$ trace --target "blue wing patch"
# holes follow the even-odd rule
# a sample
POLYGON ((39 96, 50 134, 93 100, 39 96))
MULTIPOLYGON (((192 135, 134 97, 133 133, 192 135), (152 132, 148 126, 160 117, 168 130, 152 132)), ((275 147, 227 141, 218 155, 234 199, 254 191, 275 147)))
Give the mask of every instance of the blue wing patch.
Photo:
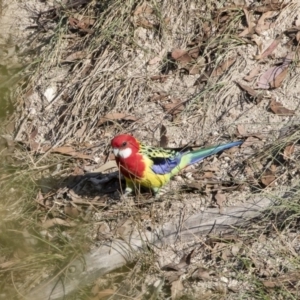
POLYGON ((178 154, 172 157, 167 157, 169 158, 163 157, 151 157, 151 159, 153 162, 153 164, 151 168, 154 173, 156 174, 163 175, 169 173, 177 166, 178 166, 181 160, 182 155, 179 152, 178 154))
POLYGON ((148 146, 141 144, 140 147, 140 152, 144 155, 148 157, 153 163, 152 167, 151 168, 154 173, 160 175, 164 175, 171 172, 175 167, 179 165, 182 157, 182 153, 171 149, 156 148, 148 146))

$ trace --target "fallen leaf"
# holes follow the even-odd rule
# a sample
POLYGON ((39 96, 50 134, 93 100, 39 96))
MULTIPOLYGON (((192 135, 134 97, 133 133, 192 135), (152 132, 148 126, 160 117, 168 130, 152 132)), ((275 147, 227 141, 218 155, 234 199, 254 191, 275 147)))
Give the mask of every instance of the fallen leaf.
POLYGON ((110 113, 102 117, 101 117, 97 124, 97 126, 99 126, 106 122, 110 121, 119 120, 133 121, 137 121, 137 118, 133 116, 123 113, 110 113))
POLYGON ((207 21, 208 22, 204 22, 202 25, 202 30, 204 34, 204 37, 209 37, 211 35, 212 29, 211 22, 207 21))
POLYGON ((266 24, 266 20, 269 19, 273 18, 280 13, 277 11, 268 11, 264 13, 263 13, 259 20, 258 20, 256 28, 255 26, 255 31, 257 34, 261 34, 264 31, 269 29, 275 27, 275 23, 273 22, 267 22, 266 24))
POLYGON ((254 143, 254 145, 259 142, 260 142, 260 139, 259 139, 255 137, 251 136, 247 138, 241 146, 241 148, 247 148, 253 145, 254 143))
POLYGON ((56 147, 51 149, 51 152, 54 153, 58 153, 71 156, 76 158, 87 159, 93 160, 92 156, 84 154, 80 152, 77 152, 73 147, 69 146, 64 146, 60 147, 56 147))
POLYGON ((165 26, 166 24, 167 26, 170 22, 172 20, 168 17, 167 17, 165 18, 164 19, 165 26))
POLYGON ((286 35, 290 38, 290 40, 289 44, 291 44, 291 42, 298 42, 299 44, 300 36, 300 26, 296 27, 292 27, 285 30, 284 33, 286 35))
POLYGON ((182 283, 179 278, 179 280, 175 281, 172 282, 171 287, 171 299, 174 300, 178 299, 182 296, 184 287, 182 283))
POLYGON ((80 19, 80 23, 90 26, 94 25, 96 21, 97 20, 90 17, 85 16, 80 19))
POLYGON ((295 114, 295 111, 293 110, 288 109, 284 107, 281 103, 276 101, 277 100, 272 99, 270 103, 270 108, 273 113, 278 115, 285 116, 290 116, 295 114))
POLYGON ((81 138, 83 135, 86 129, 88 124, 87 123, 86 121, 81 127, 81 128, 78 129, 75 134, 76 137, 81 138))
POLYGON ((269 69, 264 73, 262 74, 257 83, 257 87, 261 89, 269 89, 270 87, 270 86, 269 82, 275 79, 276 73, 279 75, 283 70, 281 67, 273 67, 269 69))
POLYGON ((230 259, 231 255, 230 249, 228 248, 226 248, 221 251, 222 255, 221 256, 224 261, 228 261, 230 259))
POLYGON ((211 74, 211 76, 219 76, 221 75, 230 68, 231 64, 232 66, 236 60, 236 57, 232 58, 230 58, 225 61, 215 69, 213 71, 211 74))
POLYGON ((189 188, 197 190, 202 190, 204 186, 203 183, 198 182, 194 181, 195 182, 190 182, 186 184, 186 187, 189 188))
POLYGON ((244 125, 240 124, 238 124, 237 127, 237 131, 240 136, 244 136, 247 135, 246 129, 245 129, 244 125))
MULTIPOLYGON (((262 175, 261 177, 261 181, 262 183, 265 187, 270 186, 274 186, 274 181, 276 178, 275 174, 274 167, 273 167, 272 171, 271 168, 266 170, 262 175)), ((275 168, 277 167, 274 164, 275 168)))
POLYGON ((299 44, 300 41, 300 31, 298 31, 296 35, 296 39, 299 44))
POLYGON ((136 21, 136 25, 139 26, 140 26, 146 29, 152 29, 154 26, 154 24, 150 22, 147 18, 143 17, 139 17, 136 21))
MULTIPOLYGON (((224 13, 219 14, 218 18, 216 20, 215 18, 215 23, 219 24, 224 23, 231 17, 231 15, 225 11, 224 12, 224 13)), ((222 27, 221 30, 224 30, 222 27)))
POLYGON ((46 229, 50 228, 57 225, 61 226, 72 227, 76 226, 76 222, 64 220, 60 218, 52 218, 54 219, 49 219, 42 223, 42 227, 46 229))
POLYGON ((195 280, 200 280, 198 279, 205 281, 211 280, 211 274, 210 276, 211 271, 208 269, 201 267, 200 267, 192 274, 192 278, 195 280))
POLYGON ((34 128, 32 132, 30 134, 30 139, 34 139, 37 135, 38 133, 38 129, 36 128, 34 128))
POLYGON ((276 169, 277 171, 277 166, 274 164, 273 163, 270 167, 270 169, 275 175, 276 169))
POLYGON ((64 61, 67 62, 72 62, 76 60, 81 60, 86 57, 86 52, 84 51, 78 51, 76 52, 75 52, 67 56, 64 61))
POLYGON ((201 56, 202 57, 198 57, 197 60, 194 60, 190 63, 181 65, 182 68, 188 71, 190 75, 195 75, 200 73, 200 70, 202 70, 206 63, 205 60, 205 58, 201 56))
POLYGON ((95 285, 92 290, 92 295, 93 293, 94 297, 88 299, 91 300, 100 300, 105 298, 106 299, 111 296, 115 294, 115 291, 111 289, 109 289, 103 290, 99 292, 99 286, 95 285))
POLYGON ((180 259, 179 263, 171 263, 164 266, 161 269, 165 271, 177 271, 184 270, 189 266, 191 262, 191 258, 194 252, 194 249, 191 250, 189 254, 185 255, 180 259))
POLYGON ((165 126, 163 125, 161 125, 160 132, 160 141, 159 146, 161 147, 165 147, 163 148, 167 147, 168 143, 168 138, 166 134, 167 134, 167 130, 165 126))
POLYGON ((264 52, 259 55, 255 56, 255 59, 259 60, 263 60, 261 59, 265 58, 271 54, 276 48, 279 44, 281 40, 283 35, 281 33, 271 44, 264 52))
POLYGON ((298 28, 300 25, 300 15, 299 13, 295 21, 295 24, 298 28))
POLYGON ((121 238, 124 239, 128 239, 130 236, 134 228, 134 224, 133 220, 128 218, 129 219, 121 220, 119 223, 116 231, 121 238))
POLYGON ((74 29, 79 29, 79 31, 89 33, 93 33, 93 30, 89 29, 89 27, 95 23, 95 20, 86 17, 81 20, 78 19, 73 17, 69 17, 68 21, 69 21, 70 26, 74 29))
POLYGON ((219 191, 218 191, 216 195, 215 196, 216 202, 219 208, 222 208, 223 207, 225 202, 227 201, 226 196, 219 191))
POLYGON ((228 234, 224 233, 224 235, 218 236, 217 236, 213 234, 209 234, 208 237, 208 238, 206 243, 212 247, 216 244, 225 243, 223 242, 230 243, 236 242, 239 240, 239 236, 236 234, 228 234))
POLYGON ((44 206, 44 203, 45 199, 41 191, 39 190, 36 197, 35 201, 39 204, 43 206, 44 206))
POLYGON ((241 7, 245 6, 246 2, 245 0, 233 0, 233 4, 239 7, 241 7))
MULTIPOLYGON (((38 133, 38 129, 36 127, 31 133, 29 137, 29 142, 30 148, 32 151, 36 151, 40 148, 40 144, 39 143, 35 141, 35 137, 36 137, 38 133)), ((8 143, 7 143, 8 145, 10 144, 8 143)))
POLYGON ((211 72, 207 71, 209 72, 202 72, 195 82, 194 85, 194 86, 202 84, 203 82, 207 82, 208 78, 209 79, 211 72))
MULTIPOLYGON (((96 284, 95 283, 91 290, 92 295, 95 296, 99 291, 100 287, 96 284)), ((88 300, 93 300, 93 298, 92 298, 88 300)))
POLYGON ((191 65, 188 69, 190 75, 196 75, 200 73, 200 68, 202 67, 198 66, 200 65, 195 64, 191 65))
POLYGON ((237 256, 239 254, 241 247, 243 244, 242 242, 238 243, 237 243, 232 246, 231 251, 231 252, 233 256, 237 256))
POLYGON ((108 161, 98 168, 97 167, 97 172, 104 172, 110 169, 118 167, 117 166, 117 165, 115 161, 116 160, 112 160, 108 161))
POLYGON ((184 267, 190 265, 191 261, 191 258, 193 254, 195 249, 192 249, 188 254, 183 256, 180 261, 178 265, 182 267, 183 265, 184 267))
POLYGON ((103 235, 108 235, 106 234, 110 233, 110 229, 109 225, 105 222, 102 222, 98 229, 98 233, 99 233, 103 235))
POLYGON ((280 10, 286 6, 287 5, 283 2, 285 1, 279 1, 269 0, 271 1, 267 1, 264 5, 257 6, 253 6, 253 10, 256 12, 264 13, 264 12, 280 10))
MULTIPOLYGON (((242 124, 239 124, 237 127, 237 135, 243 137, 252 137, 257 138, 262 140, 263 138, 264 140, 264 135, 260 133, 256 133, 252 132, 253 133, 248 133, 242 124)), ((236 149, 236 147, 232 148, 231 148, 228 150, 235 149, 236 149)))
POLYGON ((249 11, 245 8, 243 8, 243 11, 245 15, 248 27, 252 26, 251 25, 250 19, 250 15, 249 11))
POLYGON ((269 288, 273 288, 282 286, 283 285, 279 282, 272 281, 268 280, 266 280, 262 281, 262 282, 264 286, 264 287, 269 288))
POLYGON ((102 299, 115 294, 115 291, 111 289, 106 289, 101 291, 100 291, 97 296, 99 298, 97 299, 102 299))
POLYGON ((161 270, 166 271, 178 271, 181 269, 177 266, 179 265, 175 263, 171 263, 169 264, 168 264, 164 266, 161 267, 161 270))
POLYGON ((79 212, 77 208, 70 204, 71 205, 66 205, 64 208, 64 212, 66 215, 71 217, 72 218, 77 218, 79 214, 79 212))
POLYGON ((169 94, 168 96, 168 93, 164 92, 158 92, 154 94, 150 99, 150 101, 156 102, 160 100, 164 100, 168 98, 169 94))
POLYGON ((199 56, 199 47, 195 47, 189 50, 188 51, 189 56, 193 58, 193 59, 197 59, 199 56))
POLYGON ((288 72, 288 68, 285 68, 282 72, 278 73, 280 74, 276 76, 275 79, 270 82, 270 87, 273 88, 278 88, 282 83, 286 76, 288 72))
POLYGON ((248 27, 243 30, 239 35, 239 37, 244 37, 249 34, 252 34, 254 32, 254 28, 255 24, 253 20, 253 15, 251 14, 250 13, 246 8, 243 8, 243 9, 246 19, 248 27))
POLYGON ((155 76, 151 76, 150 79, 153 80, 158 80, 162 83, 166 81, 170 75, 153 75, 155 76))
POLYGON ((19 264, 19 260, 15 260, 17 261, 6 261, 0 264, 0 269, 5 269, 10 268, 17 264, 18 262, 19 264))
POLYGON ((257 66, 251 70, 248 75, 243 78, 246 81, 250 82, 259 74, 261 67, 259 66, 257 66))
POLYGON ((240 83, 241 82, 236 82, 240 87, 241 88, 245 91, 246 91, 249 96, 256 100, 256 103, 260 102, 263 99, 264 95, 263 93, 256 91, 252 88, 251 87, 240 83))
POLYGON ((238 36, 240 37, 244 37, 247 36, 250 32, 249 33, 249 29, 247 26, 241 33, 240 32, 238 36))
POLYGON ((191 56, 190 56, 186 50, 178 49, 174 49, 171 53, 171 57, 176 61, 179 63, 180 63, 181 67, 183 67, 185 66, 193 60, 191 56))
POLYGON ((204 171, 219 172, 221 170, 215 165, 204 165, 202 168, 203 172, 204 171))
POLYGON ((157 56, 155 57, 148 62, 148 65, 152 65, 156 64, 161 61, 161 57, 157 56))
POLYGON ((261 39, 256 35, 252 35, 251 40, 256 44, 258 48, 258 52, 261 53, 262 51, 263 44, 261 39))
POLYGON ((163 104, 164 109, 168 112, 165 113, 175 115, 183 111, 184 109, 184 105, 182 105, 186 102, 183 102, 178 99, 176 100, 173 101, 175 102, 163 104))
POLYGON ((285 160, 289 160, 294 152, 295 148, 295 145, 293 144, 289 145, 287 145, 284 150, 283 155, 283 156, 285 160))
POLYGON ((257 93, 253 88, 247 85, 245 85, 239 82, 236 83, 245 91, 250 95, 248 96, 250 96, 254 98, 256 97, 257 93))
POLYGON ((281 66, 272 67, 262 74, 257 83, 257 87, 261 89, 269 89, 270 87, 275 88, 279 87, 283 81, 287 74, 288 70, 288 66, 292 61, 293 53, 289 53, 285 58, 281 66))
POLYGON ((205 171, 202 177, 205 178, 206 178, 210 179, 214 177, 214 173, 210 171, 205 171))
POLYGON ((84 170, 78 166, 75 166, 71 175, 74 176, 83 176, 84 174, 84 170))
POLYGON ((299 282, 300 277, 300 273, 296 271, 297 272, 290 272, 273 279, 274 280, 266 280, 262 281, 263 285, 268 288, 281 287, 284 285, 290 285, 299 282))
POLYGON ((237 147, 233 147, 231 148, 230 148, 224 151, 220 156, 221 157, 232 156, 233 154, 238 152, 239 150, 239 148, 237 147))
POLYGON ((134 15, 145 14, 152 14, 153 10, 148 4, 144 2, 142 5, 137 6, 134 12, 133 13, 134 15))
POLYGON ((180 276, 184 274, 184 272, 178 271, 172 271, 174 272, 169 272, 164 275, 165 278, 168 283, 170 284, 175 281, 179 280, 180 277, 182 277, 180 276))

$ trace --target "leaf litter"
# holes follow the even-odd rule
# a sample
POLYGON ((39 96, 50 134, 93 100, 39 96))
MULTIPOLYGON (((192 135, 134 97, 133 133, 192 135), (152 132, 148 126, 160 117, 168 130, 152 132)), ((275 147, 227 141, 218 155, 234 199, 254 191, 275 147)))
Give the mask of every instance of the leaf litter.
POLYGON ((284 59, 281 65, 276 67, 273 67, 269 69, 264 73, 261 76, 258 81, 257 86, 258 88, 263 89, 276 88, 280 87, 283 81, 288 73, 288 68, 289 64, 293 61, 294 53, 289 53, 284 59))
MULTIPOLYGON (((100 47, 95 49, 91 58, 84 58, 84 48, 76 47, 76 39, 71 40, 72 50, 64 53, 68 60, 70 86, 66 84, 62 98, 57 100, 47 114, 29 96, 27 106, 39 112, 28 121, 25 117, 18 135, 26 142, 28 132, 35 133, 31 138, 32 148, 43 145, 45 140, 53 146, 57 153, 67 155, 75 159, 68 172, 76 174, 65 187, 52 194, 42 194, 38 201, 53 213, 46 221, 47 230, 51 230, 57 226, 68 228, 69 218, 106 222, 103 229, 104 234, 108 226, 114 230, 111 236, 120 229, 130 233, 132 224, 131 218, 141 221, 139 216, 157 222, 167 221, 179 213, 185 216, 210 206, 214 195, 218 205, 222 207, 233 204, 231 192, 223 192, 224 185, 235 185, 237 180, 245 181, 247 177, 240 164, 253 162, 243 151, 258 151, 266 141, 270 142, 273 132, 272 121, 277 124, 283 109, 292 97, 281 100, 283 108, 275 103, 275 112, 270 113, 264 105, 269 96, 262 96, 251 83, 268 64, 275 66, 274 57, 280 57, 282 42, 272 35, 270 29, 282 32, 283 28, 275 28, 275 22, 279 19, 283 4, 264 1, 259 4, 243 8, 248 30, 241 43, 242 55, 231 50, 240 46, 222 38, 232 33, 232 22, 241 12, 241 8, 216 9, 211 22, 194 15, 197 20, 203 22, 203 32, 198 30, 192 23, 193 18, 182 22, 181 6, 179 2, 177 14, 173 15, 171 10, 166 10, 160 22, 155 9, 145 3, 129 9, 127 22, 121 28, 125 30, 134 25, 134 44, 123 31, 112 39, 123 47, 116 52, 110 38, 104 41, 106 22, 100 24, 103 32, 96 44, 100 47), (203 178, 206 182, 194 182, 199 188, 187 193, 177 189, 188 177, 185 171, 177 182, 170 182, 174 199, 158 203, 143 204, 144 199, 135 201, 137 209, 115 200, 124 187, 124 181, 118 174, 111 156, 107 162, 109 141, 116 133, 128 131, 150 144, 178 146, 200 139, 200 145, 221 143, 236 139, 236 125, 240 125, 237 133, 246 139, 240 150, 229 157, 214 156, 205 160, 207 170, 203 172, 203 178), (255 30, 264 42, 264 34, 275 43, 260 54, 260 62, 254 59, 257 46, 247 42, 255 30), (169 21, 166 28, 176 37, 168 47, 159 42, 163 31, 166 17, 169 21), (254 108, 239 97, 242 89, 251 99, 258 99, 254 108), (177 35, 184 28, 189 28, 194 35, 184 39, 177 35), (173 64, 166 64, 167 58, 162 55, 175 48, 171 53, 173 64), (222 59, 217 59, 220 49, 231 49, 222 59), (78 78, 71 68, 81 72, 85 74, 84 78, 78 78), (125 229, 116 219, 128 221, 125 229), (86 60, 87 66, 76 65, 79 60, 86 60), (248 75, 249 87, 241 80, 248 75), (44 121, 39 123, 38 114, 43 114, 44 121), (239 170, 237 177, 231 175, 235 169, 239 170), (33 125, 40 130, 26 130, 33 125), (239 82, 240 91, 234 82, 239 82), (139 45, 133 51, 132 45, 139 45), (144 53, 141 48, 148 49, 144 53), (163 125, 158 122, 163 119, 163 125)), ((166 257, 179 249, 184 252, 182 266, 173 265, 173 272, 178 272, 170 286, 172 298, 179 297, 194 272, 184 273, 193 266, 198 277, 206 280, 206 285, 199 284, 204 292, 215 289, 224 292, 222 280, 234 288, 247 281, 231 280, 225 262, 233 263, 232 271, 240 267, 241 261, 234 265, 240 253, 251 260, 250 256, 240 245, 239 238, 228 242, 225 238, 208 247, 208 240, 201 240, 202 249, 195 249, 192 263, 187 263, 186 258, 190 252, 184 243, 161 253, 166 257), (225 272, 224 276, 216 276, 201 265, 212 266, 218 271, 225 272), (213 287, 213 280, 217 280, 218 288, 213 287), (192 265, 198 255, 197 266, 192 265)), ((260 180, 263 187, 269 190, 283 167, 266 167, 267 163, 261 159, 252 169, 254 180, 260 180)), ((94 16, 89 19, 96 22, 92 24, 88 21, 80 23, 81 19, 73 14, 76 19, 68 28, 68 35, 73 31, 84 36, 92 35, 102 19, 94 16)), ((285 60, 279 68, 284 70, 264 81, 260 76, 258 82, 267 86, 271 95, 283 90, 282 85, 287 67, 285 60)), ((268 264, 263 257, 270 257, 268 252, 260 251, 254 240, 250 239, 248 250, 268 264)), ((269 238, 270 253, 276 254, 276 244, 269 238)), ((293 150, 283 150, 285 158, 291 157, 293 150)), ((107 233, 96 237, 100 242, 109 237, 107 233)), ((196 177, 201 165, 197 165, 191 175, 196 177)), ((47 15, 43 15, 44 22, 53 23, 47 15)), ((276 261, 272 261, 273 269, 280 270, 276 261)), ((187 14, 196 14, 198 9, 190 9, 187 14)), ((250 293, 252 284, 250 279, 246 290, 250 293)), ((41 78, 36 81, 39 87, 43 87, 41 78)), ((244 192, 232 194, 244 198, 244 192)), ((94 241, 92 228, 88 238, 94 241)), ((108 296, 112 295, 115 289, 108 289, 108 296)), ((239 30, 243 30, 245 25, 239 22, 239 30)), ((241 273, 246 279, 247 275, 242 269, 241 273)), ((112 10, 118 11, 117 7, 112 5, 112 10)), ((254 272, 249 271, 251 276, 257 276, 254 272)))
POLYGON ((295 114, 295 111, 285 108, 281 103, 273 99, 272 99, 270 103, 270 110, 275 114, 283 116, 291 116, 295 114))

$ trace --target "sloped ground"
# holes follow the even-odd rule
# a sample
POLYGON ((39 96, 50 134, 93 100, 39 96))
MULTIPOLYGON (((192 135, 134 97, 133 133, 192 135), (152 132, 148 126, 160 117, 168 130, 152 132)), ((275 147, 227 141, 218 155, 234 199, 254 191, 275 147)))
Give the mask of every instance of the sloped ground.
MULTIPOLYGON (((275 196, 282 186, 297 186, 299 181, 298 144, 299 86, 298 47, 300 27, 300 6, 298 1, 275 2, 266 0, 256 3, 237 1, 229 3, 196 1, 129 2, 119 1, 69 1, 60 7, 40 3, 25 7, 32 20, 24 48, 19 55, 27 63, 26 78, 19 84, 14 101, 15 112, 3 129, 4 135, 3 151, 9 152, 4 164, 14 171, 2 177, 3 183, 18 191, 18 214, 12 203, 13 196, 6 197, 5 210, 15 212, 15 217, 5 214, 3 229, 18 232, 22 247, 9 244, 9 234, 2 239, 6 244, 2 257, 1 272, 5 294, 17 290, 21 294, 35 286, 80 253, 99 246, 103 240, 118 237, 131 220, 146 226, 148 222, 163 223, 179 215, 188 216, 212 206, 223 208, 244 201, 250 193, 266 192, 275 196), (148 144, 172 147, 189 146, 200 147, 241 139, 246 140, 239 149, 233 148, 183 172, 167 187, 159 203, 146 192, 124 202, 120 201, 119 177, 108 148, 113 135, 124 132, 130 133, 148 144)), ((189 245, 179 243, 141 256, 132 268, 109 274, 81 292, 77 297, 98 299, 143 298, 160 299, 185 297, 189 299, 225 299, 298 297, 299 262, 298 221, 299 205, 296 193, 274 211, 253 222, 253 226, 239 231, 233 236, 204 237, 189 245)))

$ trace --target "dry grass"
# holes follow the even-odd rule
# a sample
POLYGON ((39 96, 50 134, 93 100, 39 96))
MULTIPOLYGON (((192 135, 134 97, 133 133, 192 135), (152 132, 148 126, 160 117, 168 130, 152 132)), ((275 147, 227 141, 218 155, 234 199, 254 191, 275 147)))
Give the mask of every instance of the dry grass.
MULTIPOLYGON (((1 183, 2 196, 0 214, 0 289, 7 298, 22 295, 55 273, 56 279, 63 275, 70 262, 84 253, 115 237, 123 237, 124 221, 137 223, 142 227, 167 221, 178 215, 189 215, 216 204, 215 193, 222 190, 228 200, 223 205, 234 205, 252 193, 258 193, 265 189, 275 200, 281 186, 296 186, 287 199, 278 198, 278 204, 247 228, 236 229, 234 236, 198 237, 190 244, 179 243, 160 249, 154 248, 139 256, 134 263, 103 277, 77 293, 79 299, 100 299, 106 291, 108 299, 165 299, 174 295, 174 282, 182 281, 178 298, 187 299, 243 299, 297 299, 299 287, 299 192, 299 136, 297 120, 293 117, 284 117, 272 114, 267 110, 269 97, 257 104, 243 94, 236 83, 259 63, 252 58, 258 49, 254 42, 237 35, 247 26, 242 6, 228 7, 227 3, 206 1, 150 1, 141 9, 142 1, 87 1, 82 5, 67 5, 56 10, 44 7, 42 14, 31 5, 26 7, 32 12, 34 27, 27 39, 27 44, 21 52, 28 65, 14 95, 15 114, 1 127, 6 139, 1 148, 3 157, 1 183), (159 144, 161 124, 166 127, 169 146, 216 144, 237 138, 250 136, 247 146, 236 152, 209 159, 200 167, 192 168, 172 182, 161 202, 155 202, 145 193, 122 204, 118 198, 119 180, 117 176, 108 172, 92 173, 109 158, 109 142, 116 133, 129 132, 150 144, 159 144), (199 72, 193 74, 171 57, 174 49, 194 49, 200 47, 194 64, 199 66, 199 72), (177 270, 163 270, 163 266, 177 262, 194 249, 191 261, 177 270), (235 64, 203 82, 200 77, 217 71, 222 64, 232 58, 235 64), (262 182, 273 165, 275 184, 266 188, 262 182), (123 116, 104 123, 103 118, 111 113, 119 113, 123 116), (178 114, 170 109, 179 101, 184 102, 178 114), (72 155, 64 156, 54 153, 71 154, 57 147, 72 147, 72 155), (289 144, 296 148, 287 159, 285 152, 289 144), (66 222, 59 227, 52 222, 56 217, 66 222), (13 120, 15 124, 13 133, 9 127, 13 120)), ((296 59, 287 79, 280 88, 269 92, 289 108, 299 113, 297 82, 299 78, 296 59)), ((265 43, 293 24, 285 16, 295 17, 300 11, 297 1, 292 2, 282 9, 275 28, 258 37, 265 43)), ((279 60, 288 45, 285 39, 274 54, 274 60, 261 65, 264 70, 279 60)))

